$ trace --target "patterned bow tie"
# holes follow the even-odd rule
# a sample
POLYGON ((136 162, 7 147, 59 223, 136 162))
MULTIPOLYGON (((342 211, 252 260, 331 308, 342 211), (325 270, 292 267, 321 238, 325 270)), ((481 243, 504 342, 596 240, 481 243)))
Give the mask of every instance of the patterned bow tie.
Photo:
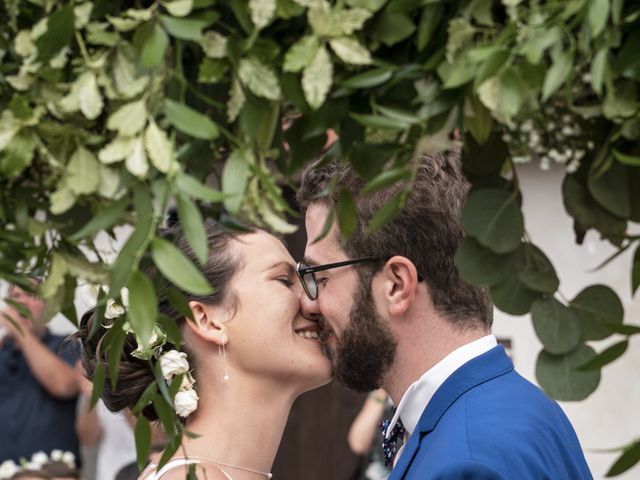
POLYGON ((382 421, 379 426, 382 433, 383 439, 382 444, 385 462, 385 466, 392 469, 394 458, 402 442, 405 429, 400 419, 397 422, 388 436, 387 433, 390 423, 389 419, 382 421))

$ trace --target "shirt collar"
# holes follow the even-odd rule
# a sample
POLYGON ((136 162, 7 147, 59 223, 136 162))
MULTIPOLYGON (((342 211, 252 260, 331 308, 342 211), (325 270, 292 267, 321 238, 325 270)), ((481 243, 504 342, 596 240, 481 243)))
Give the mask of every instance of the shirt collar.
POLYGON ((492 349, 498 344, 494 335, 487 335, 456 349, 427 371, 416 381, 408 387, 401 400, 387 430, 387 434, 392 431, 400 417, 405 429, 409 435, 414 431, 424 410, 439 387, 458 369, 472 359, 492 349))

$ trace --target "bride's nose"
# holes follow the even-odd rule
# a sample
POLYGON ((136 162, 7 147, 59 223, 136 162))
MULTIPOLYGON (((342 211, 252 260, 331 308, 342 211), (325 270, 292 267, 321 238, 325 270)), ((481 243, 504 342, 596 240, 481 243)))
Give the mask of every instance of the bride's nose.
POLYGON ((301 310, 303 317, 311 320, 318 321, 321 316, 318 301, 309 299, 308 295, 301 289, 299 296, 301 310))

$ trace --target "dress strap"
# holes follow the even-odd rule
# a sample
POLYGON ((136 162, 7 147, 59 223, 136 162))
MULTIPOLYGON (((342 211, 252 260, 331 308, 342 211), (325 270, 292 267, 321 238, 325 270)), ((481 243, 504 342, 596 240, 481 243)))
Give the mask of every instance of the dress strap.
POLYGON ((217 467, 227 480, 233 480, 233 478, 223 470, 215 463, 197 459, 179 458, 165 464, 163 468, 156 472, 152 472, 153 469, 157 468, 157 465, 151 463, 145 470, 150 470, 151 474, 145 478, 144 471, 140 478, 142 480, 158 480, 169 471, 181 466, 188 466, 194 464, 200 464, 204 463, 213 465, 217 467))

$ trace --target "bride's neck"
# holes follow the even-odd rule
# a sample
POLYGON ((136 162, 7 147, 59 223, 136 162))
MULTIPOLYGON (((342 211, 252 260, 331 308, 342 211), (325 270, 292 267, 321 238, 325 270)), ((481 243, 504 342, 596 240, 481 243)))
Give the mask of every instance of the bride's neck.
MULTIPOLYGON (((194 456, 264 472, 270 472, 287 420, 295 396, 275 386, 232 376, 224 385, 221 380, 200 388, 200 399, 197 411, 193 414, 187 425, 188 430, 201 436, 195 439, 185 437, 184 445, 187 456, 194 456)), ((259 476, 236 470, 233 479, 257 479, 259 476)))

